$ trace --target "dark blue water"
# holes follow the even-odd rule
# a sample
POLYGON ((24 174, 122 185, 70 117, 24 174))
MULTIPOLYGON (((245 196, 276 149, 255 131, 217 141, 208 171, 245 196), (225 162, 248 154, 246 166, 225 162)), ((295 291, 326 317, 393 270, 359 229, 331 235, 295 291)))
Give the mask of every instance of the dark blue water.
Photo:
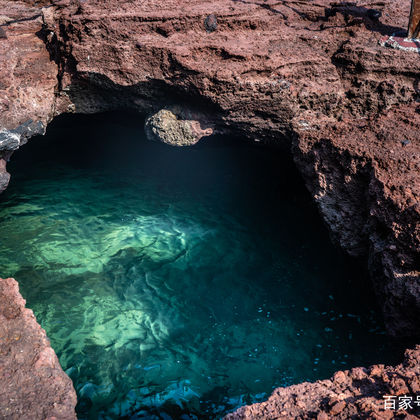
POLYGON ((234 139, 206 139, 195 147, 178 149, 144 140, 142 118, 118 113, 87 117, 61 117, 51 125, 45 138, 35 138, 14 155, 9 167, 14 177, 7 192, 0 198, 0 275, 16 277, 26 300, 46 330, 66 372, 72 378, 79 397, 78 414, 81 419, 154 418, 170 419, 217 418, 238 406, 267 398, 274 387, 329 377, 334 371, 359 365, 400 361, 400 347, 386 338, 363 265, 349 259, 334 248, 288 155, 234 139))

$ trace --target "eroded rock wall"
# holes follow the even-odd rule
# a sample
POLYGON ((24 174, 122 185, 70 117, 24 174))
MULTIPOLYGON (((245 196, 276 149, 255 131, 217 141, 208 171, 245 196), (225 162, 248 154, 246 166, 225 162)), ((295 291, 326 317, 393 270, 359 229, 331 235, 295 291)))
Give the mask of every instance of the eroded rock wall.
POLYGON ((41 6, 42 2, 29 1, 25 2, 0 0, 0 148, 0 193, 7 187, 10 177, 6 170, 6 163, 13 152, 26 143, 27 139, 37 134, 43 134, 48 123, 55 114, 55 95, 57 84, 57 65, 52 61, 42 36, 43 23, 41 6))
POLYGON ((0 279, 0 418, 12 420, 32 419, 37 420, 57 419, 64 420, 75 420, 76 395, 71 380, 62 370, 58 360, 43 329, 38 325, 32 310, 25 308, 25 301, 20 294, 17 281, 10 279, 0 279))
POLYGON ((415 336, 419 334, 420 304, 419 260, 420 240, 420 203, 420 149, 419 144, 420 118, 411 115, 412 109, 406 105, 390 109, 369 120, 344 119, 340 122, 325 125, 314 119, 315 128, 300 134, 294 147, 295 160, 330 229, 334 242, 354 256, 369 255, 369 266, 375 290, 383 307, 384 316, 389 332, 394 335, 415 336))

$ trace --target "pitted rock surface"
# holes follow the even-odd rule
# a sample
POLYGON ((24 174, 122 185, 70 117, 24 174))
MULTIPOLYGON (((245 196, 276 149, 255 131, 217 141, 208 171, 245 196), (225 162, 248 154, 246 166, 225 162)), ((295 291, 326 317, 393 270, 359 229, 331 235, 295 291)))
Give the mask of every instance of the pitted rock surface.
POLYGON ((337 419, 341 420, 356 419, 375 419, 380 420, 403 419, 412 420, 420 418, 420 406, 415 403, 420 401, 420 345, 414 349, 406 351, 404 362, 396 367, 386 367, 382 365, 375 365, 368 368, 357 367, 350 370, 336 372, 331 379, 311 383, 307 382, 285 388, 277 388, 266 402, 242 407, 235 412, 226 416, 224 420, 249 420, 262 419, 266 420, 315 419, 320 420, 337 419), (393 405, 385 407, 385 395, 394 397, 395 409, 391 409, 393 405), (408 397, 410 404, 404 409, 400 404, 400 397, 408 397))
POLYGON ((0 419, 20 420, 24 419, 39 420, 51 419, 76 420, 76 415, 74 410, 76 403, 76 395, 70 378, 64 373, 44 331, 37 322, 32 310, 25 308, 25 301, 19 293, 17 282, 13 279, 0 279, 0 419))
POLYGON ((190 146, 196 144, 202 137, 211 135, 213 132, 212 128, 202 129, 199 121, 179 118, 173 111, 167 109, 163 109, 147 118, 145 124, 145 131, 148 138, 150 140, 160 141, 173 146, 190 146))

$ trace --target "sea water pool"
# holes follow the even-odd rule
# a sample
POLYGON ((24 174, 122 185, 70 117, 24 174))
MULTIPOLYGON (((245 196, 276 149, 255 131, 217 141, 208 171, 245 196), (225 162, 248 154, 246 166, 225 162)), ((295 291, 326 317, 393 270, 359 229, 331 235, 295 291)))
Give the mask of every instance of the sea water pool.
POLYGON ((24 297, 48 335, 64 369, 72 379, 78 395, 78 418, 83 419, 194 419, 217 418, 242 405, 266 399, 275 387, 330 377, 334 371, 362 365, 400 362, 403 347, 386 337, 363 264, 346 257, 330 243, 328 234, 289 156, 283 152, 229 138, 208 138, 191 148, 175 148, 145 140, 142 119, 136 115, 113 113, 93 116, 63 116, 52 122, 45 137, 34 138, 13 156, 8 168, 13 177, 9 188, 0 198, 0 275, 16 277, 24 297))

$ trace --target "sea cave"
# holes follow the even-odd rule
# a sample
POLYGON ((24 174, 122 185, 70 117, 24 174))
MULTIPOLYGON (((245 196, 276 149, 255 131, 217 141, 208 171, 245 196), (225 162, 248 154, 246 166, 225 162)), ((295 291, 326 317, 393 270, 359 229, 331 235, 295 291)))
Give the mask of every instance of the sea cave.
POLYGON ((420 38, 420 0, 385 0, 375 3, 297 0, 0 0, 0 420, 137 420, 324 420, 420 418, 420 38))
POLYGON ((44 136, 36 137, 14 154, 8 166, 13 178, 6 192, 0 196, 0 237, 8 239, 0 243, 0 273, 19 279, 20 291, 46 332, 65 372, 72 380, 78 396, 78 419, 218 419, 239 407, 267 399, 275 388, 329 377, 337 370, 377 363, 398 364, 407 344, 387 337, 364 262, 349 257, 332 245, 327 231, 290 156, 268 145, 222 135, 209 136, 191 147, 175 147, 146 139, 143 116, 137 113, 113 112, 93 115, 66 115, 55 118, 44 136))

